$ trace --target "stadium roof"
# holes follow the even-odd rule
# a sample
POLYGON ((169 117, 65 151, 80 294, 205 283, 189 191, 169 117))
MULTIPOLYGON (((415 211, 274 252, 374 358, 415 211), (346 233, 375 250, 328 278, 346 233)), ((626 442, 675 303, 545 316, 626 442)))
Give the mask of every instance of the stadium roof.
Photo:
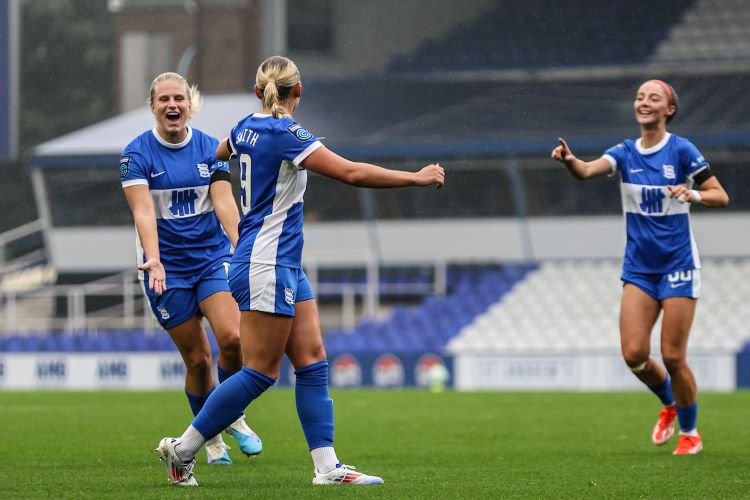
MULTIPOLYGON (((650 77, 641 75, 616 78, 548 80, 544 79, 502 80, 489 75, 482 78, 464 78, 459 75, 396 77, 377 74, 367 79, 334 79, 305 81, 303 101, 294 117, 338 153, 356 159, 415 159, 435 161, 458 157, 468 158, 535 155, 546 155, 556 144, 557 136, 564 136, 576 152, 596 154, 625 138, 637 135, 638 129, 633 118, 632 100, 639 83, 650 77)), ((744 96, 750 85, 750 74, 679 76, 669 80, 681 97, 680 111, 669 130, 688 137, 703 149, 748 147, 750 133, 750 101, 744 96)), ((127 143, 155 123, 149 109, 143 107, 39 145, 33 150, 30 162, 34 167, 99 166, 111 165, 127 143)), ((218 138, 223 138, 240 118, 259 109, 259 101, 250 93, 205 95, 202 108, 190 124, 218 138)))
MULTIPOLYGON (((114 157, 118 157, 126 145, 138 135, 155 125, 154 116, 145 105, 139 108, 73 132, 42 144, 33 149, 31 157, 31 165, 39 167, 95 166, 101 162, 110 163, 114 157)), ((248 113, 259 110, 259 101, 253 94, 226 94, 222 95, 204 95, 202 107, 189 124, 219 138, 226 137, 232 125, 233 116, 237 116, 244 111, 248 113)))

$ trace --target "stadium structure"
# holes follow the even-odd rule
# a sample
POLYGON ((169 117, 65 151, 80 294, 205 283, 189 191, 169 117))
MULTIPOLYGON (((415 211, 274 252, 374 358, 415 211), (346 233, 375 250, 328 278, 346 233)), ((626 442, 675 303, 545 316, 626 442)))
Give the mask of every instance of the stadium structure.
MULTIPOLYGON (((577 183, 548 154, 563 135, 579 157, 592 158, 638 131, 632 116, 632 97, 639 83, 648 78, 666 79, 681 95, 680 113, 669 130, 689 138, 702 150, 733 201, 727 211, 693 209, 692 219, 703 262, 703 291, 691 336, 689 356, 702 389, 724 391, 750 387, 750 242, 749 170, 750 102, 745 96, 750 80, 750 6, 739 0, 662 0, 635 5, 629 2, 553 2, 548 0, 435 2, 414 27, 415 6, 385 1, 390 10, 332 0, 321 2, 307 21, 287 17, 289 33, 311 33, 309 39, 287 40, 286 53, 300 64, 305 85, 303 105, 295 117, 343 156, 409 170, 438 160, 448 171, 443 192, 359 190, 311 175, 306 196, 305 267, 318 294, 334 386, 429 386, 446 366, 449 386, 464 390, 534 389, 627 390, 639 387, 620 358, 617 321, 624 233, 617 178, 577 183)), ((145 105, 129 106, 124 89, 121 115, 39 145, 28 160, 39 218, 0 235, 5 264, 0 275, 0 387, 180 387, 184 373, 169 337, 158 330, 146 311, 134 267, 134 229, 115 171, 122 146, 154 122, 145 105)), ((221 83, 211 82, 193 126, 223 138, 238 118, 257 109, 257 100, 243 88, 221 93, 221 83)), ((277 5, 289 2, 220 2, 223 8, 248 8, 278 27, 277 5)), ((127 33, 127 16, 141 16, 145 1, 116 2, 122 32, 127 33)), ((190 71, 191 51, 185 50, 179 64, 190 71)), ((264 36, 258 54, 275 46, 264 36)), ((144 79, 161 71, 141 67, 144 79)), ((278 383, 294 382, 288 369, 278 383)), ((658 324, 654 331, 654 352, 658 354, 658 324)), ((145 90, 149 78, 135 83, 145 90)), ((183 3, 163 1, 165 8, 183 3)))

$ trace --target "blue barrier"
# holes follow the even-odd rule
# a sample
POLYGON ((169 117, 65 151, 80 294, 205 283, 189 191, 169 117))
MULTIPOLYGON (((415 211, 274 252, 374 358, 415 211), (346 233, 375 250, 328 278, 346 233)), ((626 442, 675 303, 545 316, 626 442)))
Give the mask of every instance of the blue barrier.
MULTIPOLYGON (((431 387, 437 390, 453 385, 453 358, 429 351, 419 352, 360 352, 352 351, 350 352, 328 352, 330 386, 336 388, 375 387, 373 388, 431 387)), ((277 384, 281 386, 293 385, 294 369, 285 357, 277 384)))

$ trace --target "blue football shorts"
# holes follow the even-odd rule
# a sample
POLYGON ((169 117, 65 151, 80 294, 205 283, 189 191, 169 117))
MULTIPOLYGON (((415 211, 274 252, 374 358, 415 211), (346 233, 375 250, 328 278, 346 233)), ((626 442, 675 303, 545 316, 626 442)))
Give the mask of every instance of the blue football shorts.
POLYGON ((158 295, 152 290, 148 288, 148 274, 144 272, 144 280, 142 284, 154 316, 161 327, 168 330, 183 323, 199 313, 199 303, 211 295, 223 291, 230 292, 227 276, 228 262, 219 261, 213 265, 206 268, 204 272, 196 276, 175 276, 167 274, 167 289, 162 295, 158 295))
POLYGON ((295 313, 295 303, 313 299, 314 294, 304 270, 267 264, 249 263, 232 263, 229 272, 229 284, 233 295, 238 304, 241 311, 258 311, 294 317, 295 313))
POLYGON ((654 299, 659 300, 676 297, 699 298, 701 289, 701 273, 700 269, 691 269, 689 270, 680 270, 665 274, 638 273, 624 270, 621 275, 621 280, 625 283, 630 283, 638 287, 654 299))

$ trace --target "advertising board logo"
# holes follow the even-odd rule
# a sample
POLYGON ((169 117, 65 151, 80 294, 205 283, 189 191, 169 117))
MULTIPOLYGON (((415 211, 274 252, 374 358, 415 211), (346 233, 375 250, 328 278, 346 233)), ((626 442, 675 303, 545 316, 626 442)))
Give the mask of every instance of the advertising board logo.
POLYGON ((48 359, 46 360, 39 360, 36 365, 36 377, 38 382, 61 382, 66 380, 66 365, 65 361, 58 359, 48 359))
POLYGON ((107 382, 112 381, 123 381, 127 379, 128 375, 128 366, 126 361, 120 360, 105 360, 97 363, 97 377, 99 381, 107 382))
POLYGON ((427 387, 437 383, 446 383, 449 376, 447 369, 441 357, 433 353, 425 353, 418 360, 415 369, 415 377, 416 385, 422 387, 427 387))
POLYGON ((376 387, 401 387, 404 383, 404 368, 400 359, 396 356, 390 353, 386 353, 379 356, 376 360, 373 367, 373 382, 376 387))
POLYGON ((167 382, 184 379, 186 371, 184 364, 181 360, 171 360, 167 361, 161 361, 159 365, 159 372, 162 381, 167 382))
POLYGON ((342 354, 335 358, 331 367, 331 382, 334 387, 359 387, 362 383, 362 371, 359 361, 353 356, 349 354, 342 354))

